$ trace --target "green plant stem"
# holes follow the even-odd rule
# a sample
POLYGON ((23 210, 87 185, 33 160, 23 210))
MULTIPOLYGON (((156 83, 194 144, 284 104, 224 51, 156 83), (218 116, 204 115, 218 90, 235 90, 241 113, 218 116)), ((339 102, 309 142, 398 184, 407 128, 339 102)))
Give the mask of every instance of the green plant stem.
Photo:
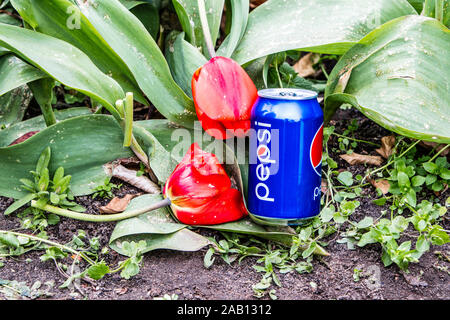
POLYGON ((278 65, 279 64, 275 63, 275 67, 277 75, 278 81, 280 88, 283 88, 283 86, 279 71, 278 65))
POLYGON ((37 201, 33 200, 31 203, 31 206, 45 211, 69 218, 82 221, 93 222, 107 222, 118 221, 138 216, 144 213, 164 207, 171 205, 170 199, 166 198, 166 199, 154 204, 149 205, 146 207, 124 212, 118 214, 102 215, 96 215, 80 213, 46 204, 47 205, 39 205, 37 201))
POLYGON ((323 63, 319 66, 321 66, 321 69, 327 80, 329 79, 329 74, 326 72, 324 64, 323 63))
POLYGON ((124 132, 124 146, 129 146, 141 162, 148 168, 150 168, 149 160, 147 155, 135 138, 132 132, 133 130, 133 97, 132 93, 127 93, 126 99, 124 105, 124 100, 117 100, 115 106, 118 113, 122 118, 119 120, 116 119, 122 128, 124 132), (132 110, 125 110, 130 108, 132 110))
POLYGON ((441 153, 450 147, 450 144, 447 145, 440 150, 429 160, 426 162, 431 162, 437 158, 441 153))
POLYGON ((144 150, 142 148, 137 141, 133 135, 132 138, 130 149, 131 147, 131 149, 142 163, 147 167, 145 168, 151 169, 148 157, 144 150))
POLYGON ((74 249, 56 242, 54 242, 50 240, 40 238, 32 235, 21 233, 10 231, 4 230, 0 230, 0 233, 6 234, 10 234, 16 236, 28 238, 28 239, 40 242, 45 243, 52 246, 59 247, 65 250, 81 257, 91 264, 95 264, 95 262, 87 256, 85 255, 81 252, 79 252, 74 249))
MULTIPOLYGON (((368 173, 365 176, 361 181, 361 185, 364 182, 366 178, 375 173, 379 171, 381 171, 385 169, 395 162, 395 160, 392 160, 387 163, 387 164, 368 173)), ((418 144, 422 140, 417 140, 416 142, 411 145, 408 149, 400 154, 399 157, 400 158, 410 151, 410 150, 418 144)))
POLYGON ((129 92, 126 95, 125 103, 124 108, 124 139, 123 146, 126 147, 130 147, 131 145, 132 140, 133 118, 133 93, 129 92))
POLYGON ((52 105, 50 104, 52 103, 46 103, 44 104, 40 104, 40 108, 47 127, 56 124, 56 120, 52 105))
POLYGON ((435 0, 435 19, 442 23, 444 19, 443 20, 444 14, 444 0, 435 0))
POLYGON ((202 27, 203 33, 207 48, 208 52, 209 52, 210 58, 215 58, 216 54, 212 40, 211 34, 208 23, 204 0, 197 0, 198 4, 199 14, 202 27))
POLYGON ((346 138, 346 139, 358 142, 369 144, 378 147, 382 147, 379 144, 372 142, 358 139, 350 137, 336 133, 332 132, 334 133, 331 134, 339 137, 346 138))

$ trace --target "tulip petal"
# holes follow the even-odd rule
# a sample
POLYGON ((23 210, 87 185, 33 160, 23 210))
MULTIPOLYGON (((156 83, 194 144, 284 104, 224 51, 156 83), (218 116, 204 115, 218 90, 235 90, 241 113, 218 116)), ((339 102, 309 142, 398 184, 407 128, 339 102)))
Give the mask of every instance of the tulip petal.
POLYGON ((188 208, 175 205, 171 206, 173 211, 180 222, 191 225, 207 225, 220 224, 238 220, 247 215, 247 212, 243 203, 241 193, 235 189, 228 189, 227 191, 222 193, 217 197, 213 199, 203 206, 195 208, 188 208))
POLYGON ((164 187, 164 195, 171 200, 171 206, 173 211, 179 220, 186 224, 203 224, 207 225, 223 223, 233 221, 241 218, 247 214, 243 201, 242 194, 237 190, 231 188, 231 180, 215 155, 201 150, 197 143, 194 143, 169 178, 164 187))
MULTIPOLYGON (((226 128, 231 129, 245 129, 249 127, 250 123, 250 117, 252 108, 257 98, 257 90, 252 80, 241 66, 231 59, 223 57, 215 57, 194 73, 192 80, 192 91, 198 117, 202 123, 203 128, 208 132, 209 129, 218 129, 223 136, 226 128)), ((212 135, 217 138, 220 134, 217 133, 212 135)))
POLYGON ((180 205, 198 206, 204 203, 194 205, 193 203, 196 202, 201 201, 201 199, 210 199, 225 191, 231 187, 231 183, 230 178, 226 175, 215 174, 206 176, 199 174, 197 170, 191 166, 185 168, 185 170, 179 170, 174 172, 168 183, 168 187, 165 191, 166 196, 170 198, 172 202, 176 202, 180 205), (191 202, 192 200, 192 204, 186 204, 191 202))

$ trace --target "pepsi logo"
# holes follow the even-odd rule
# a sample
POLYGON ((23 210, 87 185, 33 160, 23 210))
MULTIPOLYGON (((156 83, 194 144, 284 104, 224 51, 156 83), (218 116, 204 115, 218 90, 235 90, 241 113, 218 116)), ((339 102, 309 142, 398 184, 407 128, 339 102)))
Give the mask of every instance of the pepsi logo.
POLYGON ((310 157, 312 166, 317 174, 321 177, 320 166, 322 161, 323 139, 323 124, 322 124, 315 134, 313 139, 311 143, 310 153, 310 157))
POLYGON ((268 145, 259 145, 257 149, 257 155, 260 157, 266 156, 266 155, 271 152, 270 151, 268 147, 266 146, 268 145))

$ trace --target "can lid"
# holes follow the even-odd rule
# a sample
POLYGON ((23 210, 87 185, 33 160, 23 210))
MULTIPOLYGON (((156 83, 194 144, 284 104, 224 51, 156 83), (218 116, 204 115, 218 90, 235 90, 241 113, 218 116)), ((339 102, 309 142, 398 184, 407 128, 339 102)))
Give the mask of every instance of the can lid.
POLYGON ((287 88, 271 88, 269 89, 265 89, 258 91, 259 97, 271 99, 288 100, 307 100, 317 98, 318 95, 317 92, 312 91, 303 89, 287 88))

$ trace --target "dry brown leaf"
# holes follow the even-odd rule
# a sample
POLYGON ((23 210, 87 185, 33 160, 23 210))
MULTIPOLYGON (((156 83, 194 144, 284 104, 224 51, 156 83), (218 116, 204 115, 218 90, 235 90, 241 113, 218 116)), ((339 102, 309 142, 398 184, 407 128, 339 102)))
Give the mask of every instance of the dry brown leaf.
POLYGON ((372 179, 368 179, 371 184, 376 188, 379 188, 383 194, 387 194, 389 190, 390 186, 390 184, 388 180, 384 179, 376 180, 372 179))
POLYGON ((381 148, 377 149, 376 148, 376 152, 382 156, 383 158, 388 159, 390 155, 392 155, 394 144, 395 146, 395 136, 386 136, 381 138, 381 148))
POLYGON ((383 161, 383 160, 380 156, 376 156, 364 155, 356 153, 351 153, 353 154, 344 154, 339 156, 351 165, 362 164, 368 164, 376 166, 380 166, 383 161))
POLYGON ((120 213, 126 210, 127 207, 131 200, 137 196, 141 195, 139 194, 127 194, 122 198, 116 197, 114 198, 105 206, 100 207, 99 210, 102 213, 111 214, 115 214, 120 213))
POLYGON ((308 54, 302 57, 298 62, 293 65, 294 70, 302 77, 307 77, 312 75, 316 72, 314 68, 313 67, 314 64, 318 62, 319 56, 319 54, 308 53, 308 54))

